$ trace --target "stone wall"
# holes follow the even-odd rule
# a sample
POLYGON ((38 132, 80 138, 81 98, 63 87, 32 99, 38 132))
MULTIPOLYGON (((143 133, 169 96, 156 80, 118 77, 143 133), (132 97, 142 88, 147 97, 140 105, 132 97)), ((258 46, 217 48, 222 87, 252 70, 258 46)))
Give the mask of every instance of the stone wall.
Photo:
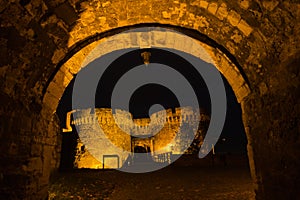
MULTIPOLYGON (((10 199, 21 199, 44 198, 47 194, 47 185, 50 173, 57 164, 59 136, 58 121, 54 113, 65 88, 78 70, 78 60, 67 67, 61 68, 63 64, 78 52, 79 57, 84 58, 86 54, 80 50, 94 41, 110 36, 130 27, 146 25, 142 23, 158 26, 171 27, 206 43, 225 55, 242 71, 252 93, 241 100, 243 112, 243 120, 246 128, 248 140, 248 152, 253 178, 256 185, 257 199, 296 199, 300 179, 299 174, 299 106, 299 37, 300 5, 298 1, 243 0, 239 1, 219 0, 170 1, 164 0, 138 1, 110 1, 86 0, 82 1, 70 0, 56 0, 46 1, 38 0, 24 1, 8 0, 0 2, 0 93, 1 101, 0 110, 1 124, 0 133, 1 161, 7 165, 0 165, 1 180, 1 198, 10 199), (46 92, 52 86, 51 92, 46 92)), ((242 77, 237 73, 233 75, 230 72, 231 67, 226 65, 222 72, 233 88, 238 97, 245 90, 234 83, 242 77)))
POLYGON ((17 101, 17 102, 5 95, 1 94, 1 100, 2 106, 0 106, 1 120, 1 135, 2 142, 0 146, 1 154, 0 163, 1 161, 0 174, 0 199, 26 199, 35 195, 36 195, 43 199, 47 197, 47 190, 50 174, 54 172, 54 169, 58 168, 60 158, 61 140, 59 121, 54 115, 49 115, 49 118, 42 123, 38 120, 41 116, 32 110, 29 110, 22 106, 23 102, 17 101))
MULTIPOLYGON (((248 150, 253 151, 254 156, 255 168, 257 176, 257 180, 259 185, 258 189, 259 199, 269 199, 269 194, 273 194, 275 199, 287 199, 299 196, 298 188, 300 184, 300 176, 298 171, 300 164, 299 160, 300 150, 300 139, 299 135, 300 131, 299 120, 299 70, 300 58, 287 56, 278 66, 274 67, 274 71, 270 71, 268 76, 263 83, 262 83, 255 89, 259 95, 251 95, 242 105, 244 113, 253 113, 253 115, 249 115, 244 114, 244 123, 248 137, 248 150), (271 124, 271 126, 266 126, 266 124, 271 124)), ((268 60, 269 64, 270 66, 273 60, 268 60)))
MULTIPOLYGON (((209 124, 209 116, 203 113, 202 112, 200 117, 199 109, 194 109, 190 107, 184 107, 180 108, 176 108, 174 114, 171 109, 166 110, 166 116, 164 111, 160 111, 152 114, 150 118, 134 119, 132 125, 132 116, 129 112, 121 110, 114 110, 114 115, 112 109, 106 108, 95 108, 96 115, 93 115, 91 109, 79 110, 73 113, 74 119, 71 123, 75 125, 80 138, 83 137, 83 140, 87 141, 87 145, 79 139, 76 158, 74 165, 79 168, 102 168, 102 156, 110 152, 113 154, 117 154, 113 149, 110 151, 110 145, 114 145, 129 153, 133 151, 134 147, 131 141, 131 136, 138 137, 134 140, 141 145, 148 143, 143 137, 149 138, 153 140, 153 147, 151 147, 152 156, 167 152, 171 152, 174 154, 183 154, 189 148, 196 135, 198 140, 200 137, 199 133, 201 132, 201 139, 205 136, 205 130, 198 130, 198 126, 204 128, 203 124, 209 124), (103 141, 96 144, 91 145, 89 140, 85 140, 85 136, 95 141, 98 137, 92 137, 96 134, 100 135, 100 131, 96 128, 99 124, 104 134, 113 144, 107 144, 103 141), (92 156, 89 152, 89 148, 97 148, 97 150, 93 150, 92 156), (94 157, 95 154, 100 155, 100 157, 94 157), (81 148, 84 144, 84 149, 81 148)), ((121 168, 128 156, 120 154, 120 166, 121 168)), ((198 141, 197 144, 199 148, 202 141, 198 141)), ((104 168, 110 168, 109 164, 104 168)))

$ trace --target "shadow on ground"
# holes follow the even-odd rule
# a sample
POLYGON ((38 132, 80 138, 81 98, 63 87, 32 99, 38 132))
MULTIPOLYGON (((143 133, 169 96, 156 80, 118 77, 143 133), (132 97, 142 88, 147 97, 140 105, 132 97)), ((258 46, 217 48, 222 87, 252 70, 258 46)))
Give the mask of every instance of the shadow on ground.
POLYGON ((49 192, 49 199, 110 199, 115 200, 120 199, 124 200, 147 199, 151 200, 158 199, 213 199, 230 199, 243 200, 254 199, 253 184, 250 175, 248 167, 244 159, 236 158, 228 158, 227 166, 215 159, 214 166, 208 159, 204 164, 187 157, 182 157, 181 159, 169 166, 160 170, 154 172, 135 174, 122 172, 115 170, 101 170, 81 169, 64 172, 60 172, 50 187, 49 192))

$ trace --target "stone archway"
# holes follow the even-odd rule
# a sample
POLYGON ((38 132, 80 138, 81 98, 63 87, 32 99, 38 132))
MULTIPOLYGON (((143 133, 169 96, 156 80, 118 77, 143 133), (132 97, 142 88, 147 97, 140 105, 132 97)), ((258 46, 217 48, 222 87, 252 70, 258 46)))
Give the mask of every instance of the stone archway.
POLYGON ((119 32, 124 27, 146 23, 152 24, 169 25, 188 29, 205 39, 219 45, 221 52, 228 52, 229 60, 242 69, 247 79, 246 84, 251 83, 251 94, 242 99, 243 118, 248 138, 249 147, 253 147, 253 154, 257 184, 257 199, 294 198, 297 194, 299 175, 298 169, 300 165, 299 160, 298 114, 299 102, 298 98, 299 82, 299 37, 300 5, 291 1, 278 2, 264 1, 208 1, 202 0, 188 1, 127 1, 101 2, 94 0, 84 1, 12 1, 0 6, 1 14, 1 63, 0 73, 1 77, 1 102, 0 113, 4 123, 1 127, 1 159, 7 166, 1 166, 1 182, 8 187, 3 196, 14 198, 46 197, 51 168, 55 168, 59 143, 59 129, 57 117, 53 113, 59 94, 74 72, 61 71, 63 65, 78 51, 78 57, 84 57, 82 48, 93 42, 119 32), (46 98, 46 94, 56 75, 61 75, 59 87, 46 98))
MULTIPOLYGON (((86 46, 78 51, 63 64, 54 76, 47 89, 44 96, 43 103, 48 106, 47 110, 55 113, 59 101, 65 89, 76 74, 90 62, 99 57, 106 54, 117 50, 129 48, 157 48, 161 47, 179 50, 190 54, 200 58, 207 62, 213 62, 220 72, 225 76, 232 87, 239 102, 243 103, 244 100, 251 92, 245 76, 241 70, 228 58, 233 56, 228 52, 224 53, 218 48, 210 46, 205 43, 187 36, 181 35, 175 32, 162 32, 159 30, 149 29, 149 32, 141 33, 136 31, 126 35, 121 34, 112 39, 108 38, 103 38, 96 41, 92 38, 89 38, 93 43, 86 43, 86 46), (199 45, 207 51, 209 55, 202 54, 198 46, 199 45), (103 43, 107 44, 99 48, 97 47, 103 43)), ((248 153, 252 174, 255 179, 255 168, 253 158, 251 142, 249 140, 248 153)), ((175 29, 183 32, 186 30, 178 27, 175 29)), ((135 28, 134 27, 125 27, 124 30, 128 30, 130 28, 135 28)))

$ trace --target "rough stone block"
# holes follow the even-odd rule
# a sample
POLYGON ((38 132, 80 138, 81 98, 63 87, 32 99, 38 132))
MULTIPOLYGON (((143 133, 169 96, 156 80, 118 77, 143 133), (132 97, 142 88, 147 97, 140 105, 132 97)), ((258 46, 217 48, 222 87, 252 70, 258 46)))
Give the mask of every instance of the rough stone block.
POLYGON ((138 39, 139 47, 143 49, 144 48, 151 48, 151 34, 150 36, 149 32, 142 32, 138 34, 138 39))
POLYGON ((200 1, 200 7, 205 8, 203 9, 207 9, 208 6, 208 2, 206 1, 200 1))
POLYGON ((64 49, 57 49, 54 53, 51 59, 53 63, 53 64, 57 64, 65 55, 66 54, 64 49))
POLYGON ((279 1, 273 1, 275 0, 269 1, 270 0, 266 0, 262 1, 262 3, 263 7, 269 11, 273 11, 275 7, 279 4, 279 1))
POLYGON ((60 99, 56 97, 51 94, 52 93, 47 92, 44 96, 43 101, 43 105, 49 108, 52 113, 54 113, 56 110, 59 100, 60 99))
POLYGON ((237 26, 239 23, 241 19, 240 13, 239 15, 236 11, 231 10, 228 15, 227 18, 227 19, 232 26, 237 26))
POLYGON ((208 6, 208 11, 214 15, 216 14, 218 8, 218 4, 216 3, 210 3, 208 6))
POLYGON ((248 85, 244 84, 236 91, 235 90, 235 94, 239 103, 243 101, 243 99, 249 95, 250 93, 250 89, 246 86, 248 85))
POLYGON ((170 19, 171 17, 171 13, 169 13, 165 11, 163 11, 162 14, 163 18, 170 19))
POLYGON ((63 75, 64 73, 64 82, 63 84, 64 86, 69 84, 69 83, 74 77, 74 76, 70 71, 64 64, 60 69, 59 72, 60 70, 63 75))
POLYGON ((236 46, 232 41, 228 41, 227 43, 226 41, 226 46, 229 51, 234 55, 236 51, 236 46))
POLYGON ((235 43, 240 43, 242 40, 243 39, 242 35, 240 35, 238 30, 234 30, 234 34, 230 37, 235 43))
POLYGON ((130 39, 130 46, 133 47, 139 47, 139 40, 138 42, 139 37, 136 32, 130 32, 130 37, 129 35, 130 39))
POLYGON ((224 3, 222 3, 218 9, 216 16, 221 20, 222 20, 228 16, 228 12, 227 5, 224 3))
POLYGON ((251 0, 240 0, 239 3, 241 8, 246 9, 244 10, 248 9, 250 4, 251 0))
POLYGON ((249 36, 253 30, 251 26, 250 28, 250 24, 249 26, 248 23, 244 20, 242 18, 237 26, 239 30, 243 32, 245 36, 249 36))
POLYGON ((156 47, 164 47, 166 42, 166 39, 168 36, 166 32, 161 32, 155 31, 151 33, 151 37, 154 45, 156 47))
POLYGON ((60 82, 56 82, 52 81, 48 87, 48 90, 46 90, 50 93, 52 93, 50 94, 58 99, 60 99, 61 98, 66 87, 66 84, 65 86, 61 84, 65 81, 63 80, 60 82))
POLYGON ((183 48, 184 50, 185 40, 184 36, 180 35, 179 35, 175 37, 175 35, 173 34, 167 34, 169 35, 168 37, 168 41, 166 43, 171 46, 172 46, 176 49, 182 50, 183 48))

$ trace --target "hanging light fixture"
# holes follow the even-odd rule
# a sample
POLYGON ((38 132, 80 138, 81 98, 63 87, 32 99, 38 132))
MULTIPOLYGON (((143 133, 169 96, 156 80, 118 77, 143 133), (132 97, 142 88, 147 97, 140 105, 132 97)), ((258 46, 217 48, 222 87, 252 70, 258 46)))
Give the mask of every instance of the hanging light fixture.
POLYGON ((150 63, 150 59, 151 53, 146 51, 142 53, 141 52, 141 56, 143 59, 144 64, 147 65, 150 63))

